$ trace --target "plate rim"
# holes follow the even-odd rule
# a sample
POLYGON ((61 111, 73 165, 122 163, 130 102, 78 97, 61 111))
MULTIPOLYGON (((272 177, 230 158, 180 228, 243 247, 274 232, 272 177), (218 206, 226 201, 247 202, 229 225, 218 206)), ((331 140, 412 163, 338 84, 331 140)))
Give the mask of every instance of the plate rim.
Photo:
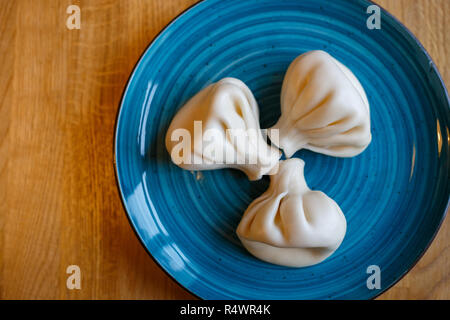
MULTIPOLYGON (((163 33, 179 19, 193 9, 203 3, 212 0, 199 0, 199 1, 187 7, 173 18, 155 35, 142 52, 134 65, 122 92, 116 114, 114 126, 113 149, 113 163, 115 180, 122 206, 129 223, 135 235, 146 252, 161 270, 174 282, 188 293, 200 300, 206 300, 192 291, 181 283, 165 269, 149 250, 138 232, 136 227, 127 208, 119 178, 118 167, 117 165, 118 127, 120 116, 123 109, 123 104, 125 96, 128 91, 131 82, 141 61, 151 47, 160 37, 163 33)), ((386 15, 403 28, 406 32, 418 46, 420 50, 424 53, 432 68, 438 78, 440 84, 444 91, 448 105, 450 105, 450 100, 448 91, 444 81, 432 57, 411 30, 407 27, 397 18, 382 6, 372 0, 362 0, 379 7, 381 12, 386 15)), ((405 277, 418 263, 429 249, 436 238, 447 216, 450 206, 450 195, 448 195, 446 207, 435 230, 424 248, 413 263, 388 286, 378 292, 368 300, 373 300, 389 290, 405 277)))

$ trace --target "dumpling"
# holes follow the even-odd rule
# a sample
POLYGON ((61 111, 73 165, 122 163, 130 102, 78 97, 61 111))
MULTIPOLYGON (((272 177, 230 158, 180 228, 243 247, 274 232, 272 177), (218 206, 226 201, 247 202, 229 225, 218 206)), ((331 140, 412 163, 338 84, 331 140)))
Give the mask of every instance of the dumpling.
POLYGON ((290 65, 283 81, 281 96, 281 116, 272 129, 278 129, 279 143, 274 142, 283 150, 289 159, 296 151, 304 148, 320 153, 337 157, 350 157, 360 154, 371 142, 369 103, 363 87, 351 71, 341 63, 324 51, 311 51, 297 57, 290 65))
POLYGON ((193 97, 180 109, 171 122, 166 135, 166 147, 171 156, 172 161, 182 168, 190 170, 207 170, 223 168, 232 168, 239 169, 246 173, 250 180, 260 179, 263 175, 275 173, 282 153, 276 148, 268 145, 261 131, 259 121, 259 112, 257 103, 249 88, 240 80, 233 78, 224 78, 216 83, 209 85, 193 97))
POLYGON ((237 234, 242 243, 249 252, 259 259, 275 264, 292 267, 301 267, 313 265, 322 261, 332 254, 340 245, 344 238, 346 231, 346 220, 340 208, 336 202, 320 191, 313 191, 309 189, 304 178, 304 160, 293 158, 281 162, 277 174, 270 177, 271 181, 268 190, 250 204, 243 216, 237 228, 237 234))

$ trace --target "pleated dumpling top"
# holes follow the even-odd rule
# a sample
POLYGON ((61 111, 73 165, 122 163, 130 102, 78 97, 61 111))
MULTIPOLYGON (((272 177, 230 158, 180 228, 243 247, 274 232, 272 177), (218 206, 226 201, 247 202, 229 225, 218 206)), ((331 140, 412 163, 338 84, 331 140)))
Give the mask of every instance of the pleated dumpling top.
POLYGON ((271 181, 268 190, 252 202, 245 212, 237 228, 237 234, 245 248, 257 258, 275 264, 293 267, 302 267, 316 264, 322 261, 332 254, 340 245, 344 238, 346 231, 346 219, 337 203, 321 191, 313 191, 308 187, 304 177, 304 161, 297 158, 281 161, 277 175, 270 176, 271 181))
POLYGON ((362 152, 371 142, 369 102, 362 86, 353 73, 341 63, 324 51, 311 51, 297 57, 289 66, 283 82, 281 96, 281 116, 276 124, 271 128, 279 130, 279 145, 289 159, 296 151, 304 148, 320 153, 337 157, 352 157, 362 152))
POLYGON ((259 111, 257 103, 250 89, 240 80, 233 78, 225 78, 206 87, 189 100, 177 113, 170 124, 166 136, 166 147, 171 156, 172 161, 183 169, 192 170, 210 170, 224 168, 233 168, 241 170, 246 173, 250 180, 260 179, 263 175, 275 173, 281 153, 276 147, 269 146, 262 134, 259 122, 259 111))

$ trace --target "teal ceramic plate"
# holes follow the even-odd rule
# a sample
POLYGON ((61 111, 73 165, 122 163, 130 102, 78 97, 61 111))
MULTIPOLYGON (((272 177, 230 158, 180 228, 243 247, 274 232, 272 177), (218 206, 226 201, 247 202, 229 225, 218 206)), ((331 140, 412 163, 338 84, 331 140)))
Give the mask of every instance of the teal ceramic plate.
POLYGON ((286 0, 262 0, 230 1, 206 0, 187 10, 164 29, 145 51, 132 74, 123 95, 117 120, 115 143, 116 173, 121 196, 131 224, 145 248, 161 267, 182 286, 199 297, 209 299, 366 299, 376 296, 394 284, 417 262, 433 239, 445 215, 449 197, 449 99, 444 85, 431 59, 411 33, 387 12, 381 10, 381 30, 366 28, 368 1, 286 0), (232 170, 203 171, 201 175, 180 169, 172 163, 164 145, 164 136, 171 120, 181 106, 202 88, 224 77, 235 77, 244 81, 254 93, 260 107, 262 128, 266 128, 275 123, 280 114, 280 88, 287 66, 298 55, 316 48, 327 51, 351 69, 363 85, 370 101, 373 139, 367 150, 355 158, 341 159, 303 151, 294 155, 305 160, 306 179, 312 188, 324 191, 340 205, 347 219, 348 229, 343 243, 334 255, 318 265, 297 269, 278 266, 259 261, 244 250, 234 231, 246 207, 268 187, 268 177, 250 183, 243 173, 232 170), (381 289, 369 289, 366 284, 368 266, 377 265, 381 272, 381 289))

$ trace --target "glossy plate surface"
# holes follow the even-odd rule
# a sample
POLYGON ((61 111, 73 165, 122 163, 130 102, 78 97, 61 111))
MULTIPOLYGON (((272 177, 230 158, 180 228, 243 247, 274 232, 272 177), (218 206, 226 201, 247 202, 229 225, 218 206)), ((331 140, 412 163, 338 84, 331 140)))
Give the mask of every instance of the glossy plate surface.
POLYGON ((428 247, 445 215, 449 194, 449 99, 434 64, 417 41, 402 25, 386 12, 381 13, 381 30, 369 30, 366 26, 368 1, 262 0, 230 1, 208 0, 196 5, 177 18, 153 41, 138 63, 125 90, 117 121, 115 147, 117 177, 122 199, 131 223, 142 243, 163 269, 184 287, 203 299, 364 299, 376 296, 396 282, 409 270, 428 247), (301 53, 316 49, 326 50, 352 70, 365 88, 371 107, 373 141, 366 151, 355 158, 339 159, 302 150, 295 155, 306 161, 305 176, 311 188, 324 191, 340 205, 348 221, 348 230, 342 245, 336 253, 319 265, 296 269, 277 266, 260 261, 247 253, 237 238, 235 230, 246 207, 268 187, 269 178, 250 183, 242 172, 231 170, 204 171, 199 174, 182 170, 172 163, 164 145, 165 133, 172 118, 183 104, 206 85, 228 76, 240 78, 249 86, 259 103, 262 127, 267 128, 276 122, 280 113, 280 90, 284 74, 290 62, 301 53), (375 264, 381 268, 381 290, 369 290, 366 285, 367 267, 375 264))

